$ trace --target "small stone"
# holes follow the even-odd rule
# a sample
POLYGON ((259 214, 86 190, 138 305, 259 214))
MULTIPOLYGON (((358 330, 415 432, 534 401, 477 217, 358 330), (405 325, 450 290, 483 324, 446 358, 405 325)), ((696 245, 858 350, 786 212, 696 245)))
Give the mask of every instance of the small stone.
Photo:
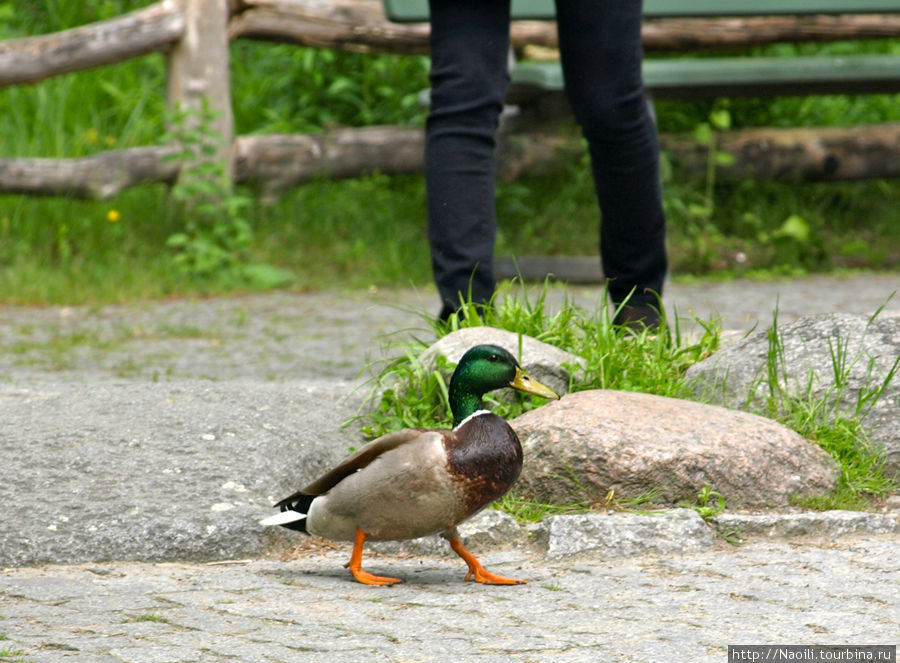
POLYGON ((461 534, 467 545, 477 548, 500 547, 510 544, 523 534, 523 529, 512 516, 496 509, 488 508, 462 524, 459 528, 461 534))
POLYGON ((698 552, 708 549, 715 543, 711 529, 696 512, 690 509, 676 509, 645 514, 601 514, 597 513, 548 517, 538 528, 536 538, 548 558, 555 559, 591 553, 607 557, 622 557, 646 554, 660 554, 698 552))
POLYGON ((764 537, 771 539, 815 539, 829 542, 843 536, 858 534, 887 534, 900 533, 900 520, 881 514, 840 510, 821 512, 747 514, 733 513, 723 513, 713 518, 712 522, 718 531, 735 533, 743 538, 764 537))

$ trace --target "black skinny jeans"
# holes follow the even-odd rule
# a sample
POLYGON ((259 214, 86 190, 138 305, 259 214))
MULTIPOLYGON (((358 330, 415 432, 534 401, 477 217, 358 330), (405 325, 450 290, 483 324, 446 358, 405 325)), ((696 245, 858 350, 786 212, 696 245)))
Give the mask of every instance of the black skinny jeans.
MULTIPOLYGON (((559 43, 568 99, 589 145, 594 182, 601 212, 600 243, 601 262, 613 302, 620 303, 635 289, 629 304, 655 303, 666 273, 665 224, 661 201, 658 136, 645 98, 641 76, 641 0, 557 0, 559 43)), ((445 315, 459 307, 459 296, 470 291, 474 302, 487 302, 496 288, 491 264, 496 233, 494 148, 496 132, 508 85, 509 0, 431 0, 431 111, 427 119, 425 160, 430 240, 434 273, 445 315)))

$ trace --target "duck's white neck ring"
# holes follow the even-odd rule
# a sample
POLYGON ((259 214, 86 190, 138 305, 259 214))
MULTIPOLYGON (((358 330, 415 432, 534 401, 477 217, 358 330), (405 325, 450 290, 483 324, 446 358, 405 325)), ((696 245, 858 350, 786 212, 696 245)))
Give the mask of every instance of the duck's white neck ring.
POLYGON ((453 428, 454 431, 457 430, 463 426, 473 418, 482 415, 491 413, 490 410, 482 409, 483 410, 478 410, 471 414, 461 421, 458 425, 453 428))

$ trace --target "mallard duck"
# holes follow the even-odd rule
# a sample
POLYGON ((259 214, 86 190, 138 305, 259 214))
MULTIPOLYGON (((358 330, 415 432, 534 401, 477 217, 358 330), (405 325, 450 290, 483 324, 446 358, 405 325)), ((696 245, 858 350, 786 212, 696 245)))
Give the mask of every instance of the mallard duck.
POLYGON ((509 352, 494 345, 478 345, 465 352, 451 378, 448 395, 453 418, 453 429, 406 429, 384 435, 363 446, 330 471, 297 492, 276 503, 282 512, 260 522, 264 525, 276 525, 334 540, 354 542, 348 569, 361 584, 390 585, 402 581, 398 578, 375 576, 361 568, 363 546, 366 540, 406 540, 439 533, 468 565, 467 579, 490 584, 514 584, 526 582, 489 573, 462 543, 456 526, 508 492, 518 477, 523 463, 522 449, 516 434, 503 418, 483 408, 482 396, 489 391, 508 387, 546 398, 559 398, 552 390, 528 376, 509 352))

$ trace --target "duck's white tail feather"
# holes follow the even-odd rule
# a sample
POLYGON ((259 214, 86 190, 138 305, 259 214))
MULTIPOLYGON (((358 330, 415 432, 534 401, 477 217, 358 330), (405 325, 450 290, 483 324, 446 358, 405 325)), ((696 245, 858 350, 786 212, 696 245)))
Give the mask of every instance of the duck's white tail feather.
POLYGON ((279 526, 302 520, 306 518, 306 514, 289 509, 278 513, 274 515, 259 521, 259 524, 263 526, 279 526))

